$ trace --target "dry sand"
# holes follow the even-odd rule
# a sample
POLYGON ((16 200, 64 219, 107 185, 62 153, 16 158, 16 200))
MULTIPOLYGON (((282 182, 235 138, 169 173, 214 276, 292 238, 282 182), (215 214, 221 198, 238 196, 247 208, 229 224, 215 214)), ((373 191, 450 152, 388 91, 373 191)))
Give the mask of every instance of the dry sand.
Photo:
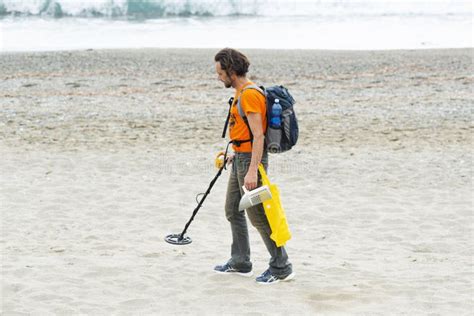
MULTIPOLYGON (((473 311, 473 257, 472 138, 473 82, 472 49, 367 52, 305 51, 247 51, 252 63, 250 78, 261 85, 284 84, 294 95, 301 128, 299 144, 289 153, 270 157, 270 177, 279 185, 293 236, 286 246, 298 277, 293 282, 261 287, 251 279, 214 274, 213 265, 227 261, 230 251, 230 229, 223 210, 227 171, 219 180, 188 232, 194 243, 180 247, 169 245, 163 239, 166 234, 180 232, 196 205, 195 195, 205 190, 214 175, 213 156, 225 146, 220 134, 227 110, 226 101, 234 92, 224 89, 214 73, 213 56, 216 50, 146 50, 127 50, 0 54, 0 184, 2 276, 1 283, 2 315, 84 314, 311 315, 471 315, 473 311)), ((251 228, 252 255, 256 275, 267 268, 268 255, 255 229, 251 228)))

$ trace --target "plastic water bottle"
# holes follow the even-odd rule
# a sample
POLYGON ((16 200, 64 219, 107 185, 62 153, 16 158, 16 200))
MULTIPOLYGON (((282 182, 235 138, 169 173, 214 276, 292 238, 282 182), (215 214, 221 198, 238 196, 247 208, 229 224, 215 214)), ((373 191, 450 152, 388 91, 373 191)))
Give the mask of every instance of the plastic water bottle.
POLYGON ((279 102, 279 99, 275 99, 274 103, 272 107, 272 110, 270 123, 270 127, 278 129, 281 128, 281 120, 282 108, 279 102))

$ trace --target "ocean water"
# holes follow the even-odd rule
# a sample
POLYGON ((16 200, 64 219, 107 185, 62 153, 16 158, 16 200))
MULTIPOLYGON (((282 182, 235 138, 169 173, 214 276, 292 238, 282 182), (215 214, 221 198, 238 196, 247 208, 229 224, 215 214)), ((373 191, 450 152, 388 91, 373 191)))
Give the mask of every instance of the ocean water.
POLYGON ((0 0, 0 51, 44 51, 81 49, 158 47, 163 48, 218 48, 222 47, 294 49, 332 49, 365 50, 473 47, 473 14, 471 1, 459 0, 350 0, 193 0, 0 0))

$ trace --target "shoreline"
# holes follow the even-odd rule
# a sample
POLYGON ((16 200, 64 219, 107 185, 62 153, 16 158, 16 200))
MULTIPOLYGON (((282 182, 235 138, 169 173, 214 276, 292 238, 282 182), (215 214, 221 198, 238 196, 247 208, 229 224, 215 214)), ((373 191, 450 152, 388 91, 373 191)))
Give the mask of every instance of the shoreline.
MULTIPOLYGON (((375 52, 392 52, 415 51, 438 51, 461 50, 474 50, 474 47, 467 47, 431 47, 423 48, 419 47, 411 48, 376 49, 338 49, 306 48, 293 48, 281 49, 269 48, 243 47, 238 49, 245 51, 269 51, 267 52, 275 51, 284 52, 301 51, 324 52, 341 52, 352 53, 375 52)), ((73 53, 85 51, 133 51, 162 50, 186 51, 199 50, 218 51, 222 47, 141 47, 137 48, 129 47, 115 48, 85 48, 69 49, 47 50, 42 50, 36 51, 32 50, 16 51, 0 51, 0 55, 7 54, 25 54, 58 53, 73 53)))

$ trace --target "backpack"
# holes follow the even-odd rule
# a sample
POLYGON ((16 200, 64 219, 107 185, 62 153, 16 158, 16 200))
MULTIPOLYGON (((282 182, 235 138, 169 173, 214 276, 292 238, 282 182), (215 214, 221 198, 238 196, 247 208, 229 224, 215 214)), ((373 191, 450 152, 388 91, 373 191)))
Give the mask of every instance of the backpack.
MULTIPOLYGON (((265 145, 268 152, 273 153, 281 153, 290 150, 297 142, 299 132, 297 118, 293 106, 295 104, 295 100, 284 86, 274 86, 266 88, 253 85, 249 85, 242 90, 242 94, 246 89, 254 89, 260 92, 266 98, 267 128, 265 135, 265 145), (276 99, 279 99, 279 102, 282 108, 281 123, 281 128, 275 129, 270 126, 270 118, 272 111, 272 107, 276 99)), ((250 140, 230 140, 235 144, 239 145, 244 142, 252 142, 253 138, 247 118, 240 103, 240 97, 237 102, 237 106, 238 112, 245 122, 250 132, 251 138, 250 140)), ((230 114, 230 107, 229 110, 229 114, 227 118, 223 133, 224 138, 230 114)), ((231 106, 234 98, 229 99, 229 105, 231 106)))

